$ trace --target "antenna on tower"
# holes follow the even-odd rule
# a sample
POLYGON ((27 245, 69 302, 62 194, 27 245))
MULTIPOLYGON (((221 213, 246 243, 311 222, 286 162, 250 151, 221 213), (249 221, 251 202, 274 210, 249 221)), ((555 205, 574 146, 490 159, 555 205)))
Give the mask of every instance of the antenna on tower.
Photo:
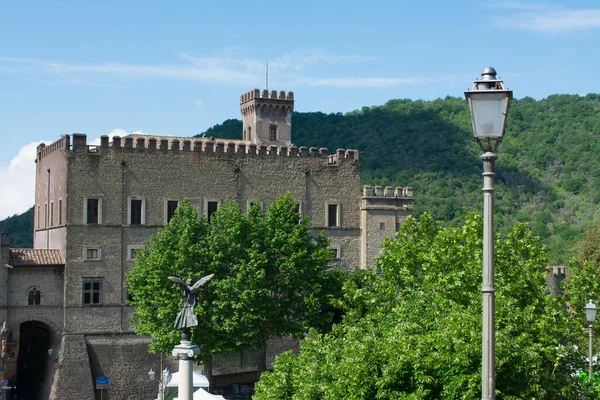
POLYGON ((268 92, 268 61, 266 64, 266 89, 268 92))

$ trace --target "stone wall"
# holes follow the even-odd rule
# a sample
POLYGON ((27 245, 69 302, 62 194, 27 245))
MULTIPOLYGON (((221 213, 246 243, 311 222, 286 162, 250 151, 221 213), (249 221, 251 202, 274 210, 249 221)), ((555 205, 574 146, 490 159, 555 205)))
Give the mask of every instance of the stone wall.
MULTIPOLYGON (((102 400, 116 399, 121 400, 146 400, 156 398, 158 390, 158 381, 149 381, 148 373, 151 367, 159 376, 160 364, 160 355, 147 352, 150 339, 133 335, 116 335, 86 336, 85 340, 91 367, 91 374, 94 380, 99 376, 108 376, 111 381, 110 387, 102 392, 102 400)), ((100 391, 95 389, 95 399, 100 400, 100 391)), ((163 368, 169 366, 173 369, 173 363, 169 364, 165 360, 163 368)))
POLYGON ((55 370, 54 381, 50 397, 51 400, 63 400, 72 399, 91 400, 95 398, 93 377, 91 371, 89 358, 84 335, 68 335, 63 337, 62 342, 61 356, 59 360, 60 367, 55 370))
MULTIPOLYGON (((208 201, 216 201, 222 204, 226 199, 236 200, 245 210, 251 202, 260 202, 265 209, 280 195, 289 192, 299 202, 301 213, 311 219, 311 227, 315 233, 325 230, 333 245, 341 248, 348 267, 358 265, 360 236, 359 171, 356 152, 341 150, 330 156, 315 149, 300 148, 295 150, 279 148, 274 153, 254 154, 242 142, 221 142, 223 153, 216 152, 217 144, 211 142, 212 150, 208 150, 207 140, 200 141, 182 140, 185 147, 202 151, 182 150, 176 139, 170 139, 164 150, 148 148, 156 146, 147 136, 122 139, 116 138, 111 148, 107 144, 92 151, 83 145, 67 153, 68 167, 68 202, 67 217, 69 228, 66 236, 66 278, 69 283, 65 296, 67 309, 66 330, 70 332, 117 332, 130 331, 126 293, 123 286, 127 272, 132 264, 131 249, 144 245, 149 236, 165 224, 166 201, 190 199, 202 216, 206 214, 208 201), (102 305, 93 307, 82 305, 82 284, 85 279, 101 279, 103 287, 102 305), (101 220, 99 224, 85 224, 86 202, 88 198, 100 198, 101 220), (143 200, 143 225, 131 225, 129 216, 131 199, 143 200), (327 205, 331 203, 338 204, 340 211, 339 226, 327 227, 327 205), (85 248, 98 248, 100 256, 97 261, 85 260, 85 248)), ((257 152, 266 151, 263 145, 257 152)))
POLYGON ((379 186, 373 187, 365 186, 363 189, 363 195, 361 201, 361 219, 362 235, 360 243, 361 245, 361 267, 365 268, 372 264, 374 259, 379 256, 380 249, 385 238, 394 236, 399 227, 412 212, 413 208, 413 195, 412 188, 406 188, 398 187, 394 189, 390 187, 383 188, 379 186))

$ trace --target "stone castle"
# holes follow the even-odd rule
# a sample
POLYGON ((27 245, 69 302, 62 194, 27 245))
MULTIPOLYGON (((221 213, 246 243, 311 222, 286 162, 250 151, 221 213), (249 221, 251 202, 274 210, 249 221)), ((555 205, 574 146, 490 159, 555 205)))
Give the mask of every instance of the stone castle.
MULTIPOLYGON (((242 140, 225 140, 206 137, 169 137, 138 135, 115 137, 102 136, 99 145, 88 144, 85 134, 66 135, 50 145, 41 144, 37 149, 34 233, 34 249, 9 249, 7 234, 2 234, 0 257, 2 293, 7 293, 0 300, 0 322, 6 321, 2 334, 2 360, 8 387, 16 387, 19 398, 88 399, 101 397, 94 384, 97 376, 109 376, 111 383, 103 398, 155 398, 157 384, 148 382, 147 373, 151 366, 158 370, 159 356, 147 352, 148 338, 135 336, 130 321, 133 311, 126 303, 128 295, 124 287, 126 274, 135 259, 136 250, 144 245, 147 239, 170 220, 180 201, 187 197, 202 216, 209 218, 227 198, 235 200, 244 210, 258 202, 265 209, 281 194, 289 192, 297 202, 298 211, 309 218, 313 232, 325 232, 335 256, 335 263, 345 268, 367 267, 378 252, 383 239, 394 234, 412 209, 412 188, 364 187, 361 194, 358 150, 337 149, 332 155, 324 148, 296 146, 292 143, 291 119, 294 106, 293 92, 260 91, 256 89, 241 96, 240 107, 243 123, 242 140)), ((224 384, 255 377, 256 357, 251 351, 215 359, 213 370, 218 381, 224 384)), ((279 351, 274 340, 271 358, 279 351)))

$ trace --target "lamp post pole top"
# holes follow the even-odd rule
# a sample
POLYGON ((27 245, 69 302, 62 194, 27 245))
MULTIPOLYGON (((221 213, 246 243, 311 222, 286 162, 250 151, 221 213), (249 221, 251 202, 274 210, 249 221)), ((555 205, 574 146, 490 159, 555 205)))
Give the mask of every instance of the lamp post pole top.
POLYGON ((496 76, 497 74, 496 70, 492 67, 485 67, 481 74, 482 78, 482 80, 496 80, 496 76))

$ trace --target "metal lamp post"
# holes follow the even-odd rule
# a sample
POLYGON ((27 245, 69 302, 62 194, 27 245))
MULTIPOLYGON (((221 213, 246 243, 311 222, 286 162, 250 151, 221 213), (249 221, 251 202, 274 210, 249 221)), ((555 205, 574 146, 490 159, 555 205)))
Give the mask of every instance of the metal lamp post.
MULTIPOLYGON (((170 381, 172 377, 172 375, 168 368, 165 368, 162 372, 162 376, 159 382, 159 389, 158 400, 164 400, 164 391, 166 386, 170 381)), ((156 375, 152 368, 151 368, 148 374, 149 379, 151 382, 155 381, 156 375)), ((161 359, 161 366, 162 364, 162 357, 161 359)))
POLYGON ((502 80, 496 78, 496 71, 490 67, 483 69, 480 79, 475 81, 471 90, 465 92, 465 96, 468 101, 471 115, 474 136, 484 153, 481 157, 484 168, 483 177, 484 207, 483 254, 483 283, 482 287, 483 299, 482 356, 482 399, 495 399, 495 321, 494 312, 495 304, 494 291, 494 249, 493 216, 494 164, 498 157, 495 153, 504 135, 506 118, 512 95, 512 91, 506 90, 502 80))
POLYGON ((589 378, 591 381, 593 374, 593 352, 592 348, 593 346, 592 342, 593 336, 593 325, 596 319, 598 309, 591 299, 585 307, 586 319, 588 324, 589 334, 589 352, 588 356, 589 360, 589 378))

